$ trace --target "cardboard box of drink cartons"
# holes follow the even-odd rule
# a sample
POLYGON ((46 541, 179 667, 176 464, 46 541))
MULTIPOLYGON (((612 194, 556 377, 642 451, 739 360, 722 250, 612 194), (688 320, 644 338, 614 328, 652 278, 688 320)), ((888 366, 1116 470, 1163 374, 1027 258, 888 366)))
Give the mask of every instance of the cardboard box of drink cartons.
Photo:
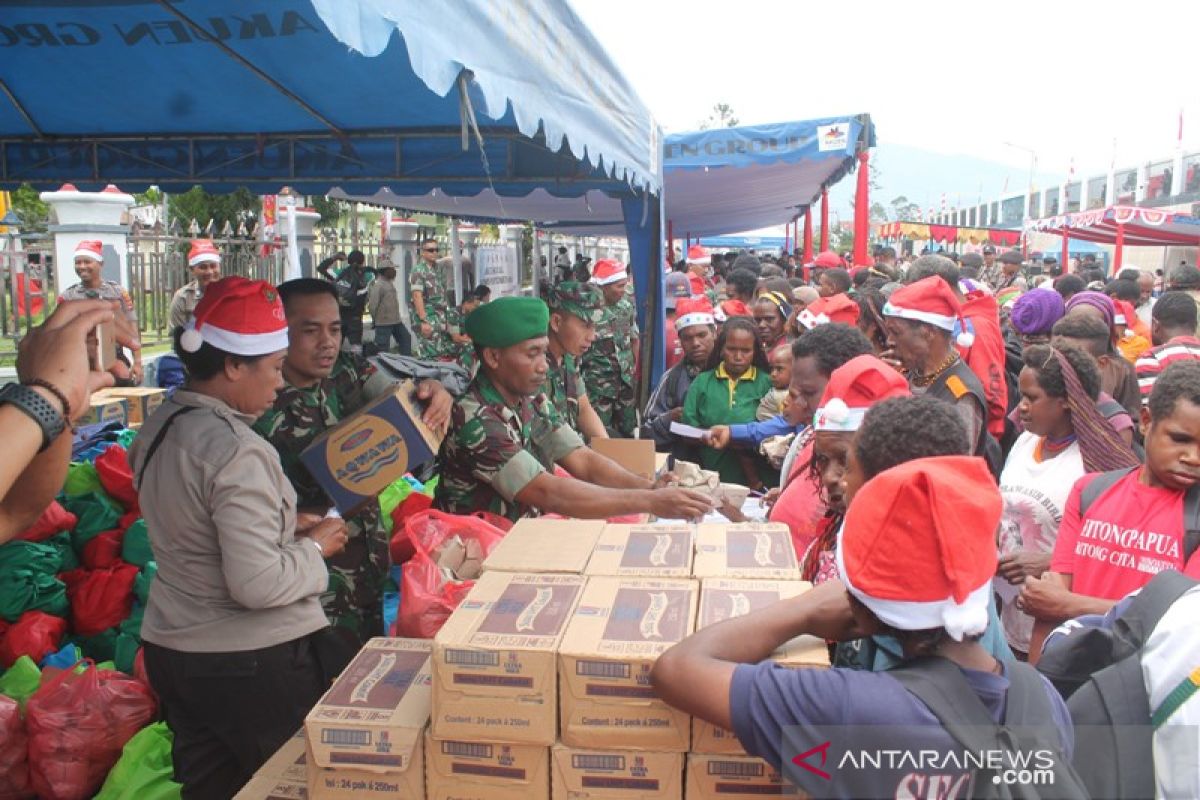
POLYGON ((497 744, 434 739, 432 735, 427 735, 425 746, 426 756, 426 800, 548 800, 550 794, 549 747, 535 745, 497 744))
POLYGON ((630 439, 599 438, 591 440, 590 447, 597 452, 611 459, 629 471, 646 479, 653 480, 656 472, 656 457, 654 441, 647 439, 630 439))
POLYGON ((687 751, 690 739, 690 717, 659 700, 650 683, 650 670, 657 656, 692 632, 700 587, 692 580, 592 577, 571 618, 560 647, 559 666, 562 743, 572 747, 628 748, 665 751, 687 751))
POLYGON ((800 571, 789 528, 781 523, 742 523, 738 524, 702 523, 696 527, 696 553, 693 566, 693 575, 698 578, 722 577, 729 578, 751 578, 777 580, 800 580, 800 571))
MULTIPOLYGON (((734 579, 708 578, 701 582, 699 609, 696 626, 697 630, 733 617, 738 617, 785 599, 797 596, 811 589, 811 584, 803 581, 769 581, 734 579)), ((830 667, 828 649, 823 640, 813 636, 800 636, 785 643, 770 655, 770 659, 790 668, 830 667)), ((733 733, 699 719, 693 719, 692 750, 696 753, 745 755, 744 750, 733 733)))
POLYGON ((423 733, 430 715, 430 661, 431 643, 427 640, 376 638, 369 640, 306 717, 305 728, 308 750, 309 799, 362 797, 370 793, 387 793, 403 797, 424 797, 423 733))
POLYGON ((694 528, 687 524, 645 525, 608 524, 600 536, 585 571, 588 576, 599 575, 636 577, 683 578, 690 577, 693 557, 694 528))
POLYGON ((527 518, 519 520, 495 547, 482 564, 484 571, 500 570, 510 572, 579 574, 585 568, 597 541, 606 526, 604 521, 527 518))
POLYGON ((301 461, 333 501, 343 515, 351 514, 376 498, 380 492, 413 467, 429 460, 439 451, 441 437, 421 422, 421 409, 414 397, 415 387, 412 381, 402 381, 394 391, 368 404, 316 439, 300 455, 301 461))
POLYGON ((108 396, 102 392, 97 392, 90 396, 88 413, 78 421, 78 425, 86 425, 117 422, 124 426, 129 425, 129 403, 126 399, 108 396))
POLYGON ((555 740, 558 715, 556 655, 564 630, 586 583, 583 577, 570 575, 513 573, 497 571, 484 573, 435 637, 433 661, 434 684, 432 733, 436 739, 549 746, 555 740))
POLYGON ((102 390, 96 394, 107 398, 122 399, 128 401, 128 422, 130 426, 143 424, 164 401, 166 397, 166 390, 154 387, 113 387, 102 390))
POLYGON ((568 747, 560 743, 551 748, 552 800, 563 800, 612 798, 622 800, 682 800, 684 754, 676 752, 613 750, 568 747))
POLYGON ((710 755, 691 753, 687 757, 685 800, 755 800, 764 796, 800 796, 800 790, 788 782, 782 774, 762 759, 748 756, 710 755))
POLYGON ((302 728, 262 765, 247 784, 234 796, 234 800, 304 800, 307 796, 307 775, 305 745, 305 734, 302 728))

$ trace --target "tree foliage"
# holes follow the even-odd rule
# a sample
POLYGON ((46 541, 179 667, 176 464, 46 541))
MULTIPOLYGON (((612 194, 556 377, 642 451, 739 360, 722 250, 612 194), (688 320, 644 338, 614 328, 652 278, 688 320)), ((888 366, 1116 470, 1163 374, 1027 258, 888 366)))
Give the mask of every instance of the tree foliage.
POLYGON ((171 222, 177 222, 180 228, 186 232, 194 219, 202 231, 207 230, 211 220, 213 231, 219 233, 227 222, 235 231, 243 222, 248 229, 254 225, 261 211, 260 199, 243 186, 228 194, 210 194, 197 185, 185 193, 170 195, 168 201, 168 214, 171 222))
POLYGON ((27 232, 42 232, 46 230, 50 214, 50 206, 40 199, 39 192, 27 184, 24 184, 11 193, 12 208, 20 221, 20 228, 27 232))
POLYGON ((699 130, 707 130, 715 128, 730 127, 734 127, 739 124, 739 120, 736 116, 731 105, 724 103, 717 103, 712 108, 708 116, 699 123, 699 130))
POLYGON ((349 204, 343 201, 322 196, 310 196, 308 200, 312 208, 321 215, 321 225, 327 227, 335 227, 337 222, 349 214, 349 204))

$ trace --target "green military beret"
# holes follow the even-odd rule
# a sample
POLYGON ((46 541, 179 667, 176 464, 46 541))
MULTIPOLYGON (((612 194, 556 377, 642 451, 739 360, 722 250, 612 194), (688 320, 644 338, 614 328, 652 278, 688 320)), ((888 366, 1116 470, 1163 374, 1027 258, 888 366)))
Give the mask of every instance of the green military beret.
POLYGON ((528 297, 504 297, 481 305, 467 316, 465 323, 466 332, 476 345, 485 347, 502 348, 537 337, 546 336, 549 322, 549 311, 545 303, 539 299, 528 297))
POLYGON ((602 292, 595 284, 572 281, 564 281, 554 286, 551 291, 549 305, 552 310, 569 313, 587 322, 599 323, 603 315, 604 298, 602 292))

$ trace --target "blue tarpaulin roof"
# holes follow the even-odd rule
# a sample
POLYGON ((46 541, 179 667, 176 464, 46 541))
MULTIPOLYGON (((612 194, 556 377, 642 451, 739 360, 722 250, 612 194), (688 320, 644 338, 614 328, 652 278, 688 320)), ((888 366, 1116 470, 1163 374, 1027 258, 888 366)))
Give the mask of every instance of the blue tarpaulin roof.
POLYGON ((473 194, 488 186, 503 195, 522 195, 538 185, 568 197, 615 182, 658 189, 659 130, 647 109, 567 3, 531 0, 518 4, 468 0, 191 0, 56 0, 56 2, 0 2, 0 183, 55 188, 65 180, 87 189, 112 181, 131 191, 153 183, 171 190, 200 183, 215 191, 243 185, 263 194, 290 185, 306 193, 324 193, 332 184, 423 195, 436 186, 451 194, 473 194), (484 136, 482 154, 473 134, 464 153, 463 121, 474 116, 484 136))
POLYGON ((336 185, 359 194, 385 188, 400 195, 474 196, 485 190, 501 197, 543 196, 575 198, 601 192, 621 210, 614 218, 629 240, 643 328, 653 346, 645 376, 661 371, 661 314, 645 319, 662 295, 660 131, 650 112, 570 6, 560 0, 436 0, 0 0, 0 189, 26 183, 49 190, 69 182, 86 191, 114 183, 128 192, 156 185, 171 193, 199 184, 216 193, 244 186, 257 193, 276 193, 285 185, 307 194, 323 194, 336 185))
POLYGON ((874 146, 874 129, 869 117, 865 114, 763 125, 714 129, 669 135, 665 141, 663 158, 665 215, 677 237, 700 237, 753 230, 788 223, 819 197, 821 190, 840 180, 852 167, 859 149, 874 146))

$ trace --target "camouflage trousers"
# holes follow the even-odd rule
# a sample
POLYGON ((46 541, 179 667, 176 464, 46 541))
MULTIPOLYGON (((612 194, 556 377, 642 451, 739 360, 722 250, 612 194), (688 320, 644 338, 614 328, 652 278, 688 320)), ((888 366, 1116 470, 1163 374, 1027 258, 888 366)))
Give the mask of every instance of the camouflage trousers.
POLYGON ((590 402, 610 436, 617 438, 632 438, 638 426, 634 386, 624 380, 607 378, 594 378, 590 375, 585 374, 585 381, 590 402))
POLYGON ((348 538, 344 551, 328 561, 329 577, 328 589, 321 596, 321 604, 334 630, 357 649, 370 638, 383 635, 382 597, 387 578, 390 557, 388 536, 380 520, 378 508, 347 518, 348 538))

